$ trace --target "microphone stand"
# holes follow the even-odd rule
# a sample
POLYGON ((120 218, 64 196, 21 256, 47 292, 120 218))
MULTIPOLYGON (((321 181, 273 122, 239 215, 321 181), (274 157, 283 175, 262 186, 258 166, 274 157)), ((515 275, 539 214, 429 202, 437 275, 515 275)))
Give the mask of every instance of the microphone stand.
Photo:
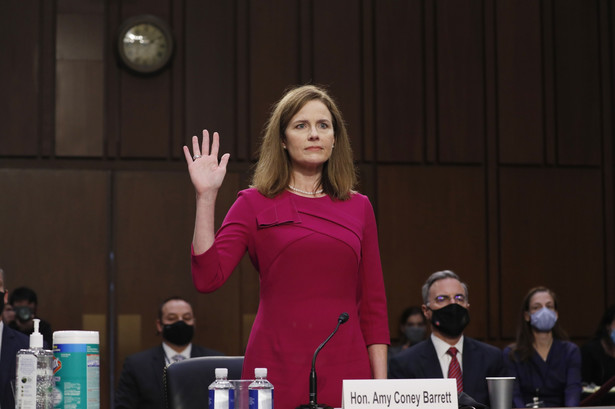
POLYGON ((309 381, 309 404, 302 404, 295 409, 334 409, 328 405, 319 405, 317 402, 317 379, 315 367, 315 363, 317 355, 320 351, 325 345, 334 335, 337 331, 340 325, 344 323, 349 319, 349 315, 346 313, 341 313, 338 319, 338 322, 334 330, 323 343, 319 345, 315 352, 313 356, 312 364, 309 381))

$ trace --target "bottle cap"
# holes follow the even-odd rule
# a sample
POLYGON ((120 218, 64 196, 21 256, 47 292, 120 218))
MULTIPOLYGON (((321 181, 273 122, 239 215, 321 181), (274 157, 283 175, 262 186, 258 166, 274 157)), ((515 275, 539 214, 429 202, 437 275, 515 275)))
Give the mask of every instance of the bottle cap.
POLYGON ((226 368, 215 368, 215 375, 216 379, 223 378, 227 378, 228 374, 228 369, 226 368))
POLYGON ((255 368, 255 377, 258 378, 266 378, 267 376, 267 368, 255 368))
POLYGON ((34 328, 33 332, 30 336, 30 348, 42 348, 43 346, 43 337, 41 333, 39 331, 39 327, 40 319, 34 318, 33 321, 34 328))

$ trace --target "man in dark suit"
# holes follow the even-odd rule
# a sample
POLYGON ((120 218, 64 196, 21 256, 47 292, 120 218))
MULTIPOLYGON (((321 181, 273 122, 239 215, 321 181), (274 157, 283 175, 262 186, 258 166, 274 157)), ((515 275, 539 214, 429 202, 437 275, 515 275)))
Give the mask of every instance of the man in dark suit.
MULTIPOLYGON (((15 407, 14 394, 14 382, 16 371, 16 355, 19 350, 29 348, 29 338, 24 334, 12 329, 3 323, 0 318, 0 409, 8 408, 12 409, 15 407)), ((0 268, 0 315, 3 313, 5 303, 8 301, 8 292, 4 288, 4 272, 0 268)))
POLYGON ((218 351, 202 347, 191 343, 194 332, 195 319, 191 305, 185 300, 179 297, 171 297, 162 303, 159 310, 159 317, 156 322, 157 330, 162 336, 162 345, 126 357, 115 395, 114 408, 119 409, 161 409, 165 408, 163 380, 163 371, 170 363, 192 357, 225 355, 218 351))
POLYGON ((469 322, 469 302, 467 285, 461 281, 457 275, 450 270, 435 272, 427 280, 422 289, 424 303, 421 307, 427 320, 431 322, 432 332, 431 337, 394 356, 390 362, 389 377, 398 379, 405 378, 456 378, 458 393, 463 392, 478 402, 489 406, 489 398, 486 377, 506 375, 501 350, 495 347, 473 339, 463 335, 463 331, 469 322))

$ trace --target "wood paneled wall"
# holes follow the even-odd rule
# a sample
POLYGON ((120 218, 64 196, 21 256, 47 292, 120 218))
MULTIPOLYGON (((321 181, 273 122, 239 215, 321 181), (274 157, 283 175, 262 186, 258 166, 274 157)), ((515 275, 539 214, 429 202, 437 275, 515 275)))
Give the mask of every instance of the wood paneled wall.
POLYGON ((218 224, 239 190, 247 186, 262 127, 272 104, 289 85, 311 82, 327 85, 345 112, 361 180, 360 190, 369 195, 376 209, 392 334, 396 336, 398 314, 408 305, 421 303, 420 287, 428 275, 439 269, 454 269, 469 283, 472 321, 467 333, 501 346, 513 339, 520 300, 531 286, 548 285, 560 295, 562 322, 576 342, 589 338, 604 308, 615 301, 613 138, 613 62, 615 55, 615 9, 611 0, 239 0, 222 2, 195 0, 4 0, 0 4, 0 265, 5 269, 9 288, 28 284, 40 294, 40 314, 57 329, 100 329, 103 343, 103 407, 108 407, 112 387, 125 355, 158 343, 154 325, 160 300, 177 293, 193 301, 198 320, 197 341, 230 354, 241 354, 258 304, 258 277, 246 259, 220 292, 198 295, 190 280, 189 252, 195 203, 180 147, 205 127, 222 133, 222 150, 231 153, 231 164, 218 204, 218 224), (142 13, 158 15, 171 25, 177 45, 171 65, 156 75, 138 76, 121 67, 115 51, 116 32, 123 19, 142 13))

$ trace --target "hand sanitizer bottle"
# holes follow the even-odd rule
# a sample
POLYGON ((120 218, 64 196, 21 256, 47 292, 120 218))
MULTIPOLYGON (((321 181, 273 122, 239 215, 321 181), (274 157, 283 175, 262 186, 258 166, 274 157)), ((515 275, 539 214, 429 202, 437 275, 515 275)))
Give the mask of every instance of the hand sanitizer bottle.
POLYGON ((34 331, 30 336, 30 348, 18 351, 16 358, 16 369, 15 392, 16 409, 53 409, 53 390, 54 386, 53 363, 54 356, 52 351, 43 349, 43 338, 39 331, 39 327, 40 319, 34 319, 34 331))

